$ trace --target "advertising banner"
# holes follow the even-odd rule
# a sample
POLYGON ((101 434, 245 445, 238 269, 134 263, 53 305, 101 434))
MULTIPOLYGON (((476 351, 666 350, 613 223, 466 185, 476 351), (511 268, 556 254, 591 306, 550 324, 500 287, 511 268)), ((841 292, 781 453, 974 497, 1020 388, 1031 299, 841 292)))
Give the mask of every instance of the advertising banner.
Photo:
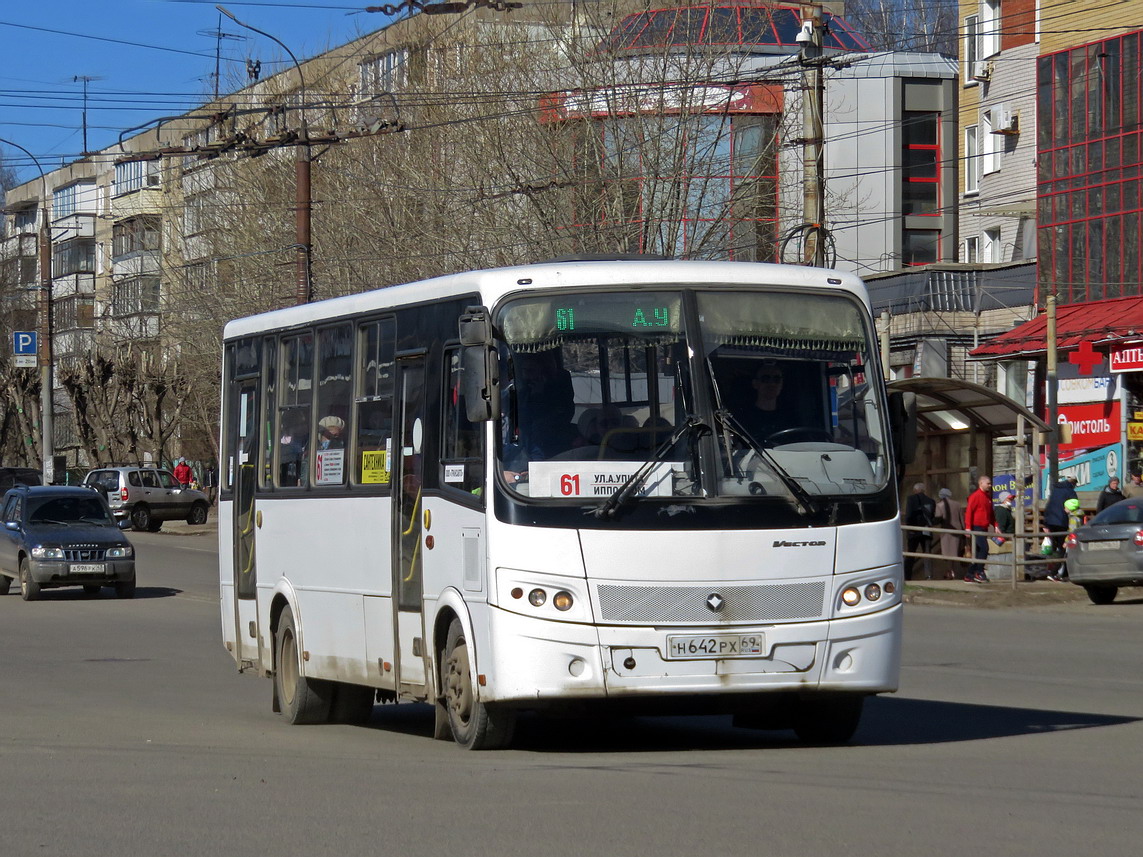
POLYGON ((1100 447, 1121 442, 1121 403, 1117 400, 1092 404, 1081 404, 1061 405, 1058 409, 1058 420, 1061 426, 1066 425, 1070 430, 1070 441, 1059 445, 1060 450, 1074 450, 1100 447))
MULTIPOLYGON (((1124 452, 1121 444, 1113 444, 1102 448, 1089 451, 1059 462, 1059 474, 1061 479, 1074 475, 1078 480, 1076 490, 1082 492, 1097 492, 1106 487, 1108 479, 1114 476, 1123 479, 1124 463, 1124 452)), ((1043 496, 1048 495, 1048 471, 1046 467, 1042 472, 1043 496)))

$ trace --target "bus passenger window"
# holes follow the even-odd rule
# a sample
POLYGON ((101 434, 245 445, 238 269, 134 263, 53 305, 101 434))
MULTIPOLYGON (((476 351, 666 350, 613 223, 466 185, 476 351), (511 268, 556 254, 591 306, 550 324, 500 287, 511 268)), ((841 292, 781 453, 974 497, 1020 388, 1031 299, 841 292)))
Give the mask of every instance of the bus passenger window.
POLYGON ((355 370, 355 437, 353 474, 356 482, 363 485, 388 486, 392 467, 393 401, 394 375, 395 325, 393 319, 389 318, 363 324, 358 327, 358 358, 355 370))
POLYGON ((310 446, 311 408, 313 385, 313 338, 311 333, 283 339, 280 381, 278 388, 279 406, 278 417, 277 448, 279 485, 285 487, 305 485, 308 479, 308 454, 310 446))
POLYGON ((468 419, 463 394, 460 387, 460 350, 452 347, 445 355, 446 383, 444 389, 445 399, 442 409, 445 427, 442 434, 441 479, 444 486, 474 493, 483 483, 484 441, 483 426, 471 424, 468 419))
POLYGON ((318 360, 316 412, 318 416, 313 475, 314 485, 343 485, 346 480, 347 431, 350 414, 352 346, 352 327, 345 324, 321 330, 318 335, 318 360))

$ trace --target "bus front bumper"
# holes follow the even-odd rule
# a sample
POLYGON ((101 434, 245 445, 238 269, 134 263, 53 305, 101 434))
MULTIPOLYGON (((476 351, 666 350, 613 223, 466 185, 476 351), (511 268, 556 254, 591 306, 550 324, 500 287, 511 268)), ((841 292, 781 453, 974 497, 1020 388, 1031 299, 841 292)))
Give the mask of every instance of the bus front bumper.
POLYGON ((876 613, 841 619, 745 628, 660 628, 580 625, 535 619, 493 609, 490 652, 481 673, 487 673, 487 685, 480 690, 484 702, 506 702, 526 707, 528 703, 673 695, 688 696, 790 691, 873 693, 896 691, 898 685, 902 607, 900 603, 876 613), (765 642, 758 657, 679 657, 680 640, 761 635, 765 642), (667 656, 673 646, 677 657, 667 656))

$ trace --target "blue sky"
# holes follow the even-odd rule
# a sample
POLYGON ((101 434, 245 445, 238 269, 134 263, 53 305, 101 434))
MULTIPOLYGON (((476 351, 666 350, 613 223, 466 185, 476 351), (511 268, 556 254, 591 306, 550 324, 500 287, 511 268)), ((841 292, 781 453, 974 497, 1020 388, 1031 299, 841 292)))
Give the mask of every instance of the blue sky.
MULTIPOLYGON (((217 30, 246 39, 221 39, 223 92, 245 78, 245 58, 261 59, 263 77, 282 68, 277 62, 288 60, 277 44, 222 17, 215 7, 216 0, 5 0, 0 7, 0 135, 32 151, 47 171, 78 157, 83 149, 83 83, 76 77, 88 77, 87 149, 96 150, 116 142, 119 132, 158 116, 182 113, 202 103, 212 94, 217 30)), ((399 0, 264 0, 258 2, 222 2, 239 19, 280 39, 301 60, 384 26, 390 20, 382 14, 361 12, 366 6, 397 5, 399 0)), ((0 143, 5 163, 15 168, 23 181, 37 174, 24 153, 0 143)))

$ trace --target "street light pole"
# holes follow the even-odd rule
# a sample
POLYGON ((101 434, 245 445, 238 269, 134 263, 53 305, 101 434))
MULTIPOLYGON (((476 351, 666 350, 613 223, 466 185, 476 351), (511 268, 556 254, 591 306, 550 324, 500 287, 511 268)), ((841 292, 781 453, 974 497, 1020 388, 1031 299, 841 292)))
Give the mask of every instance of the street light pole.
POLYGON ((41 430, 42 480, 45 485, 50 485, 54 480, 54 412, 53 395, 52 310, 51 243, 46 176, 37 158, 23 146, 1 137, 0 141, 19 150, 31 158, 40 174, 41 184, 41 224, 37 242, 38 248, 40 283, 39 296, 39 341, 38 345, 41 386, 41 430))
POLYGON ((297 305, 311 302, 313 294, 311 258, 312 254, 311 231, 312 201, 311 174, 311 152, 305 108, 307 89, 301 65, 287 45, 274 36, 240 20, 222 5, 216 5, 216 9, 240 26, 270 39, 282 48, 294 63, 299 80, 300 106, 300 138, 295 165, 296 190, 295 199, 295 227, 297 251, 296 260, 296 280, 295 297, 297 305))

